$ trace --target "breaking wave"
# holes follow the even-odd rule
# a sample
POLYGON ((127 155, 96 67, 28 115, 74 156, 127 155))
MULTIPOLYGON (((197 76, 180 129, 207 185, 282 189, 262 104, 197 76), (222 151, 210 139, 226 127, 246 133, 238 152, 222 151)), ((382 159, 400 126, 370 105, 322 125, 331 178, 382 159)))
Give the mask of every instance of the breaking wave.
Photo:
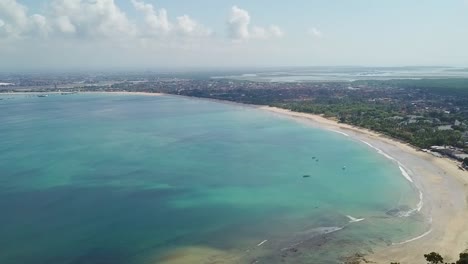
POLYGON ((386 153, 382 151, 382 150, 363 140, 360 141, 362 142, 370 147, 374 149, 380 154, 393 161, 396 161, 395 158, 394 158, 386 153))
POLYGON ((392 243, 392 245, 400 245, 412 242, 420 239, 428 235, 432 232, 432 229, 429 230, 421 235, 404 241, 395 243, 392 243))
POLYGON ((367 145, 375 150, 380 154, 393 161, 398 163, 398 166, 402 175, 406 178, 405 179, 412 183, 415 189, 416 188, 419 192, 419 201, 416 207, 416 208, 406 211, 399 212, 397 215, 399 217, 407 217, 411 215, 416 212, 420 212, 422 209, 424 204, 423 199, 423 194, 421 190, 415 185, 413 180, 410 175, 406 169, 400 162, 380 149, 371 144, 370 143, 363 140, 359 140, 363 143, 367 145))
POLYGON ((411 177, 409 175, 407 171, 406 171, 401 163, 397 163, 399 164, 399 168, 402 174, 406 179, 412 183, 413 183, 413 181, 411 177))
POLYGON ((330 129, 330 131, 341 134, 342 135, 349 137, 349 134, 347 134, 343 132, 336 130, 334 130, 330 129))
POLYGON ((345 216, 350 219, 349 223, 354 223, 359 222, 365 220, 365 218, 360 218, 360 219, 352 217, 353 216, 347 215, 345 216))

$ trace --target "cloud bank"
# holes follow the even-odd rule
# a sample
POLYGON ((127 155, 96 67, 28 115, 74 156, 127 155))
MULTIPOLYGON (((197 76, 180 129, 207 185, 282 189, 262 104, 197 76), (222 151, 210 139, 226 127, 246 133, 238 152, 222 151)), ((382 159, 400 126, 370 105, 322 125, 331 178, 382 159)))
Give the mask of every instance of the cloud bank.
POLYGON ((251 19, 250 15, 247 11, 236 6, 232 6, 230 14, 228 21, 228 33, 231 38, 235 40, 261 39, 274 38, 278 38, 283 36, 283 31, 279 27, 275 25, 271 25, 268 27, 251 26, 251 19))
MULTIPOLYGON (((142 21, 131 20, 124 11, 112 0, 50 0, 43 14, 29 14, 27 7, 16 0, 0 0, 0 35, 4 38, 14 38, 18 39, 32 37, 54 38, 61 37, 69 38, 73 37, 80 38, 134 38, 141 39, 184 38, 221 36, 224 34, 216 34, 208 27, 200 23, 187 14, 180 15, 171 19, 166 8, 158 8, 153 5, 142 0, 128 0, 136 11, 141 15, 142 21)), ((283 36, 283 32, 278 26, 274 25, 263 27, 251 25, 251 17, 249 12, 234 5, 230 11, 227 28, 227 37, 236 40, 262 39, 277 38, 283 36)))

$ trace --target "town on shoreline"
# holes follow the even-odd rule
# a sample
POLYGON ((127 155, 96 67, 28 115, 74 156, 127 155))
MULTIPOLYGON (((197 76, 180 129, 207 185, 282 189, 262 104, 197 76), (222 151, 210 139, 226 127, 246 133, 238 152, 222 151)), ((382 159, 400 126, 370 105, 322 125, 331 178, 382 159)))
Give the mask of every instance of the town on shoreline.
MULTIPOLYGON (((420 193, 424 193, 424 210, 428 210, 431 229, 419 236, 386 248, 376 249, 371 255, 352 255, 345 263, 360 263, 370 261, 387 264, 395 260, 405 263, 420 263, 421 257, 430 250, 435 250, 451 260, 460 252, 465 252, 468 233, 466 226, 466 199, 468 191, 465 156, 467 152, 468 111, 466 79, 419 80, 358 81, 354 82, 302 82, 286 83, 204 78, 200 79, 175 77, 169 78, 127 77, 117 81, 109 77, 105 83, 98 80, 79 81, 75 80, 46 86, 26 85, 11 79, 4 80, 0 78, 0 82, 11 83, 0 87, 0 92, 4 93, 0 100, 8 100, 12 98, 11 94, 24 94, 48 102, 46 97, 65 96, 72 96, 77 93, 91 93, 157 95, 164 94, 192 97, 245 105, 249 107, 254 107, 317 125, 324 129, 346 133, 351 138, 365 142, 400 161, 407 169, 414 184, 421 188, 420 193)), ((46 82, 55 83, 52 78, 46 82)))
POLYGON ((463 170, 468 169, 468 79, 459 78, 429 79, 360 80, 354 81, 275 82, 240 80, 225 78, 213 78, 189 74, 170 76, 145 73, 132 74, 114 74, 92 75, 83 74, 39 75, 0 75, 0 93, 15 92, 57 92, 64 95, 72 93, 88 91, 101 92, 135 92, 162 93, 220 100, 249 104, 272 106, 298 112, 316 114, 346 124, 375 131, 407 143, 423 151, 438 157, 448 157, 460 162, 459 168, 463 170))

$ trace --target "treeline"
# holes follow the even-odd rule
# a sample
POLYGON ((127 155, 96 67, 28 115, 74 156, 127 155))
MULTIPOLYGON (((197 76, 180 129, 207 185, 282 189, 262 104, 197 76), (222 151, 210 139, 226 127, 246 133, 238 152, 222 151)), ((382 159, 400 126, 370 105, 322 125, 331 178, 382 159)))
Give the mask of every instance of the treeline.
POLYGON ((368 80, 356 81, 352 84, 359 85, 364 85, 376 87, 392 87, 410 89, 420 89, 439 94, 444 95, 457 95, 468 96, 468 78, 446 78, 444 79, 406 79, 384 80, 368 80))
POLYGON ((393 105, 354 101, 355 102, 343 101, 344 102, 329 100, 324 102, 314 101, 284 103, 276 104, 276 106, 294 111, 316 114, 322 114, 326 117, 335 118, 338 122, 345 123, 373 130, 410 143, 421 148, 427 148, 434 145, 449 145, 462 148, 465 147, 463 136, 464 128, 455 126, 453 130, 439 130, 433 124, 428 122, 423 118, 419 118, 411 119, 406 116, 402 116, 398 106, 393 105))

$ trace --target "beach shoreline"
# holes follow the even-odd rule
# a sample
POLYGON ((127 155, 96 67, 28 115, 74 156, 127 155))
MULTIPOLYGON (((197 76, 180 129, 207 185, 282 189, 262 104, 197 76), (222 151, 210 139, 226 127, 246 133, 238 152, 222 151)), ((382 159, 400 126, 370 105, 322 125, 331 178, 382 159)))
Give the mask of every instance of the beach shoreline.
MULTIPOLYGON (((468 173, 459 169, 457 161, 445 157, 439 158, 420 150, 416 147, 404 142, 374 131, 338 122, 315 114, 296 112, 286 109, 269 106, 249 104, 209 98, 203 98, 187 96, 182 96, 189 99, 204 100, 256 109, 278 115, 311 125, 318 128, 341 134, 375 149, 384 152, 379 154, 386 155, 394 159, 397 166, 403 166, 409 173, 415 189, 424 195, 422 208, 413 208, 429 216, 431 228, 420 235, 411 237, 404 241, 395 241, 392 245, 376 248, 374 253, 365 256, 366 261, 377 263, 387 264, 394 262, 417 264, 425 264, 424 255, 434 251, 439 253, 443 256, 445 261, 457 261, 459 253, 468 250, 468 197, 468 173)), ((181 96, 181 95, 166 94, 170 96, 181 96)))
POLYGON ((379 154, 387 155, 395 160, 397 164, 403 165, 408 172, 411 180, 418 190, 424 194, 422 209, 430 217, 431 229, 419 236, 403 241, 397 241, 391 245, 376 249, 374 254, 366 256, 366 260, 375 263, 388 263, 392 262, 409 263, 425 263, 423 255, 433 251, 440 253, 446 261, 455 261, 460 253, 468 249, 468 210, 467 206, 468 188, 468 173, 459 169, 457 162, 446 158, 439 158, 421 151, 410 145, 373 131, 337 122, 318 115, 296 112, 281 108, 266 106, 259 106, 258 109, 294 119, 300 122, 305 122, 319 128, 347 136, 352 140, 359 141, 368 145, 376 150, 383 151, 379 154))
MULTIPOLYGON (((376 132, 331 120, 315 114, 296 112, 285 109, 274 107, 241 103, 216 99, 181 96, 189 99, 205 100, 261 110, 313 126, 317 128, 340 134, 360 143, 365 144, 372 148, 379 154, 386 155, 395 160, 395 164, 408 173, 400 176, 409 179, 423 195, 421 208, 415 208, 430 216, 431 229, 413 238, 409 238, 405 241, 395 241, 392 245, 375 248, 374 253, 364 256, 366 260, 375 263, 389 264, 391 262, 409 263, 413 264, 425 263, 423 255, 433 251, 440 253, 446 261, 451 262, 456 260, 459 253, 468 249, 468 210, 467 206, 468 188, 468 172, 459 170, 457 162, 448 158, 440 158, 424 152, 409 144, 376 132)), ((137 92, 100 92, 79 92, 79 94, 103 94, 160 96, 165 94, 159 93, 137 92)), ((59 94, 62 92, 37 93, 27 92, 21 93, 17 92, 12 94, 59 94)), ((167 96, 180 96, 169 94, 167 96)))
POLYGON ((114 92, 106 91, 87 91, 73 92, 65 91, 57 92, 59 91, 55 91, 51 92, 0 92, 0 95, 42 95, 55 94, 53 95, 62 94, 104 94, 125 95, 134 95, 155 96, 159 96, 163 95, 162 93, 142 92, 134 92, 118 91, 114 92))

